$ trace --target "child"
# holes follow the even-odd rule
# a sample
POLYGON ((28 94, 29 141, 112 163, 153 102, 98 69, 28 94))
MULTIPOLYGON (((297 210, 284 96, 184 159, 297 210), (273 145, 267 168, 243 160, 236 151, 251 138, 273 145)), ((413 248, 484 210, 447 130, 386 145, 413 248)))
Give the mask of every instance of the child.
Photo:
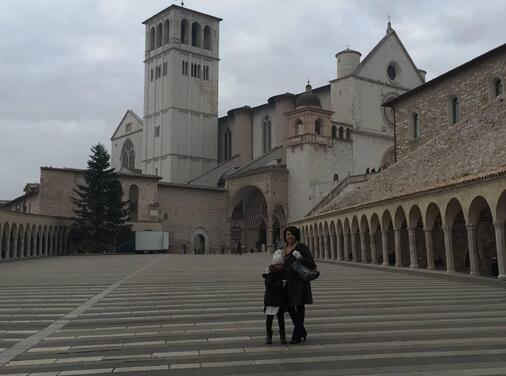
POLYGON ((273 334, 272 325, 274 317, 276 314, 279 326, 280 340, 282 344, 286 344, 284 317, 284 313, 286 309, 286 303, 287 301, 284 276, 283 270, 284 262, 283 250, 276 250, 273 256, 272 264, 267 267, 263 275, 265 282, 266 289, 264 297, 264 311, 266 314, 266 332, 267 330, 266 344, 272 344, 272 336, 273 334))

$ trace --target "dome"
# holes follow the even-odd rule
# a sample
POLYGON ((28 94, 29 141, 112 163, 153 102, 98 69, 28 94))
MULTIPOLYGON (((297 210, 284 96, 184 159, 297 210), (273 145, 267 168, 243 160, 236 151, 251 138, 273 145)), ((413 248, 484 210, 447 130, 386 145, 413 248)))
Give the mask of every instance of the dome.
POLYGON ((312 92, 312 88, 309 82, 307 86, 306 84, 306 92, 300 95, 296 101, 296 109, 297 109, 301 107, 316 107, 321 109, 322 108, 320 99, 317 95, 312 92))

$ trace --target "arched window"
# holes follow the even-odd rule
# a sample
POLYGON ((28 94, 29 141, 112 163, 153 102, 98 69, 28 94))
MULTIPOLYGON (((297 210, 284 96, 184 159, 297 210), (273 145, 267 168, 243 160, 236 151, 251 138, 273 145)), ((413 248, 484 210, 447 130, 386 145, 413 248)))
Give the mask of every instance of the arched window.
POLYGON ((493 83, 493 90, 494 98, 496 98, 500 96, 503 92, 503 82, 500 78, 496 78, 493 83))
POLYGON ((165 44, 169 43, 170 37, 170 25, 169 20, 166 20, 164 25, 164 44, 165 44))
POLYGON ((157 25, 156 34, 156 46, 157 48, 162 46, 163 40, 162 38, 163 34, 163 30, 162 23, 160 23, 157 25))
POLYGON ((412 137, 412 139, 419 139, 421 136, 421 132, 418 113, 413 113, 411 117, 412 137))
POLYGON ((211 30, 210 26, 206 25, 204 28, 204 49, 211 50, 211 30))
POLYGON ((192 43, 191 41, 192 46, 197 47, 201 47, 201 26, 198 22, 194 22, 192 25, 192 43))
POLYGON ((155 36, 156 34, 155 29, 153 26, 150 31, 149 42, 149 50, 154 50, 155 48, 155 36))
POLYGON ((124 144, 123 146, 121 156, 122 154, 122 166, 127 168, 130 169, 134 169, 135 167, 135 152, 133 144, 130 139, 127 139, 124 144))
POLYGON ((450 98, 450 104, 449 102, 450 110, 450 125, 455 124, 460 121, 460 107, 459 98, 455 96, 454 96, 450 98))
POLYGON ((322 123, 320 119, 317 119, 315 123, 315 132, 318 136, 319 135, 322 133, 322 123))
POLYGON ((337 139, 337 128, 334 124, 334 126, 332 126, 332 139, 337 139))
POLYGON ((224 138, 224 160, 227 160, 231 158, 232 148, 232 137, 230 129, 228 129, 225 131, 224 138))
POLYGON ((130 221, 137 221, 138 219, 138 202, 139 190, 137 185, 131 185, 129 189, 129 209, 130 221))
POLYGON ((262 128, 262 139, 263 153, 265 153, 271 150, 272 145, 271 144, 271 120, 267 117, 263 119, 262 128))
POLYGON ((188 44, 188 21, 185 19, 184 18, 181 22, 181 32, 180 39, 182 44, 188 44))
POLYGON ((346 131, 346 140, 351 140, 351 129, 347 128, 346 131))
POLYGON ((339 177, 337 173, 336 172, 333 176, 333 181, 338 181, 339 179, 339 177))
POLYGON ((339 139, 343 139, 344 137, 344 131, 343 127, 340 127, 339 130, 339 139))

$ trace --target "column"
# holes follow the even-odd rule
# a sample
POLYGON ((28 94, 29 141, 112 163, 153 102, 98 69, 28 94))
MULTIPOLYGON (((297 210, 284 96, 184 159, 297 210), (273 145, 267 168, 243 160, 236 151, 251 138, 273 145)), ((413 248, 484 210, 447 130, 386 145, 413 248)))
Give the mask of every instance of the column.
POLYGON ((432 232, 432 228, 426 227, 424 228, 425 240, 426 251, 427 263, 427 269, 432 270, 434 270, 434 260, 433 249, 432 232))
POLYGON ((371 256, 371 260, 372 264, 376 264, 378 263, 377 258, 376 248, 375 239, 375 234, 371 232, 369 235, 370 235, 370 242, 371 256))
POLYGON ((344 259, 343 250, 341 246, 341 238, 342 234, 337 233, 336 236, 336 241, 337 259, 339 261, 343 261, 344 259))
POLYGON ((319 259, 323 259, 324 246, 323 243, 323 236, 319 235, 318 238, 318 257, 319 259))
POLYGON ((477 245, 476 240, 476 225, 470 225, 466 225, 468 241, 468 246, 470 266, 470 274, 475 276, 479 276, 478 258, 476 246, 477 245))
POLYGON ((46 256, 48 255, 48 252, 49 238, 46 232, 44 239, 43 237, 43 255, 46 256))
POLYGON ((443 226, 444 237, 445 247, 446 262, 447 268, 447 272, 454 272, 454 260, 453 253, 452 232, 452 225, 448 225, 450 226, 443 226))
POLYGON ((388 230, 381 230, 382 247, 383 263, 384 266, 388 266, 389 265, 388 258, 388 230))
POLYGON ((356 234, 354 233, 350 233, 351 238, 352 252, 353 262, 357 262, 358 258, 358 254, 356 240, 356 234))
POLYGON ((30 231, 27 237, 26 255, 27 257, 31 257, 32 256, 31 253, 32 235, 30 231))
POLYGON ((19 243, 19 239, 16 233, 13 239, 13 243, 12 246, 13 250, 12 257, 13 259, 17 259, 18 257, 19 243))
POLYGON ((23 235, 20 240, 20 245, 19 254, 20 258, 24 258, 25 256, 25 236, 23 235))
POLYGON ((401 249, 401 229, 399 228, 394 228, 395 246, 395 265, 396 267, 400 267, 402 266, 401 249))
POLYGON ((344 260, 346 261, 350 261, 349 254, 349 233, 343 233, 344 239, 344 260))
POLYGON ((331 257, 327 256, 329 255, 329 235, 325 235, 323 236, 324 246, 324 252, 323 259, 327 259, 331 257))
POLYGON ((362 232, 360 232, 361 251, 361 262, 363 263, 367 263, 366 240, 366 234, 362 232))
POLYGON ((504 222, 494 222, 497 251, 497 257, 499 274, 498 277, 499 280, 506 280, 506 252, 504 222))
POLYGON ((272 220, 272 216, 270 210, 268 210, 268 215, 267 222, 268 220, 267 227, 267 238, 266 243, 267 241, 266 248, 268 253, 272 254, 274 250, 273 241, 273 232, 272 227, 273 225, 272 220))
POLYGON ((10 240, 11 242, 10 234, 9 230, 6 234, 6 240, 4 254, 5 252, 5 259, 9 259, 10 257, 10 240))
POLYGON ((409 245, 410 257, 410 268, 417 268, 419 267, 417 258, 416 237, 416 228, 408 228, 409 245))
POLYGON ((337 258, 336 243, 336 237, 335 233, 333 236, 331 233, 330 238, 330 243, 331 253, 330 258, 334 260, 338 259, 337 258))

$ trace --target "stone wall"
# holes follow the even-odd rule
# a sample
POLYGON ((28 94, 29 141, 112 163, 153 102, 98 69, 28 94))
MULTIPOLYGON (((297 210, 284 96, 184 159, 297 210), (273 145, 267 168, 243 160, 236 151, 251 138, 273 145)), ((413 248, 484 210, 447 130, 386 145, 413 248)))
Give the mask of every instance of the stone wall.
POLYGON ((476 62, 467 63, 465 69, 457 69, 446 75, 441 76, 433 83, 429 83, 417 90, 417 94, 409 95, 404 99, 400 99, 395 105, 397 158, 401 159, 438 134, 447 127, 452 126, 458 127, 460 123, 482 115, 490 106, 501 105, 497 102, 504 98, 504 94, 499 98, 493 98, 491 88, 493 80, 498 77, 504 81, 506 77, 506 49, 476 62), (450 126, 450 107, 449 103, 452 96, 458 96, 460 104, 460 122, 450 126), (414 140, 412 133, 412 116, 414 112, 418 114, 419 122, 421 129, 421 138, 414 140))
POLYGON ((226 221, 226 191, 218 188, 210 188, 164 183, 159 183, 158 188, 159 214, 163 219, 165 230, 169 232, 171 250, 178 252, 193 252, 192 243, 197 235, 203 235, 206 239, 206 252, 216 252, 224 245, 226 221))

